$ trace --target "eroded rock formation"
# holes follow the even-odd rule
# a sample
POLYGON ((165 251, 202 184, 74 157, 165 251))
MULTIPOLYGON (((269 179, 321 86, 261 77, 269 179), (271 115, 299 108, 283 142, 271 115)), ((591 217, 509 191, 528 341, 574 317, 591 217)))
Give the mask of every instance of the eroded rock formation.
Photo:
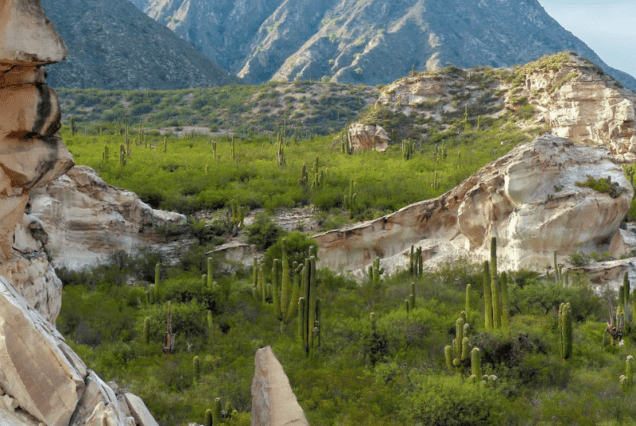
POLYGON ((491 163, 450 191, 435 199, 415 203, 387 216, 355 226, 323 233, 314 237, 320 245, 319 254, 321 266, 337 270, 355 270, 366 266, 378 255, 390 268, 405 268, 408 263, 408 253, 411 245, 422 245, 432 260, 436 254, 469 255, 475 260, 487 259, 491 236, 497 237, 499 253, 504 268, 541 267, 551 263, 554 250, 563 257, 574 250, 604 252, 629 209, 633 191, 621 168, 607 148, 577 145, 568 139, 547 135, 517 147, 508 154, 491 163), (612 188, 611 193, 603 193, 582 185, 590 178, 605 179, 612 188))
POLYGON ((258 350, 255 357, 255 373, 251 389, 252 397, 252 426, 309 426, 305 416, 292 390, 288 379, 280 363, 272 351, 271 347, 267 346, 258 350))
POLYGON ((75 269, 102 260, 114 250, 121 249, 129 252, 135 247, 159 242, 154 232, 144 232, 158 226, 185 223, 186 219, 182 214, 155 210, 140 200, 138 196, 132 192, 110 186, 101 179, 94 170, 86 166, 75 166, 62 177, 32 192, 30 202, 32 215, 40 219, 48 233, 48 241, 47 246, 55 259, 56 266, 66 266, 75 269))
POLYGON ((39 0, 6 0, 0 6, 0 424, 4 426, 134 426, 138 424, 134 417, 126 414, 112 389, 90 370, 65 342, 53 325, 61 306, 61 284, 48 261, 46 249, 48 238, 42 222, 25 210, 32 190, 56 179, 73 166, 73 160, 57 132, 60 126, 60 111, 56 93, 45 84, 44 65, 64 60, 66 47, 40 8, 39 0))
POLYGON ((369 150, 374 149, 378 151, 385 151, 388 147, 390 139, 386 131, 381 126, 375 125, 370 125, 355 123, 350 126, 348 130, 354 150, 369 150))

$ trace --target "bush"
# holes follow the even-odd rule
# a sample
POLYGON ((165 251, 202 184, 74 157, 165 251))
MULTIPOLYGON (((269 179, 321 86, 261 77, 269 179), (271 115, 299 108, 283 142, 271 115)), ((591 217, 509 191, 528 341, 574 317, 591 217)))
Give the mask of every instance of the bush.
POLYGON ((424 377, 421 385, 421 389, 410 396, 408 405, 412 408, 406 413, 411 424, 420 424, 430 426, 491 426, 504 423, 500 413, 505 401, 495 390, 483 389, 473 384, 461 381, 459 377, 424 377))
POLYGON ((273 222, 269 216, 265 214, 258 214, 254 223, 246 227, 245 230, 248 235, 248 239, 247 242, 256 246, 259 251, 263 251, 266 250, 277 242, 280 236, 284 235, 284 230, 273 222))
MULTIPOLYGON (((304 263, 304 260, 309 257, 309 248, 313 246, 315 255, 318 249, 318 245, 317 242, 304 234, 300 232, 292 232, 285 236, 287 248, 287 251, 290 267, 294 261, 299 263, 304 263)), ((268 249, 264 256, 266 270, 271 270, 274 259, 282 259, 282 237, 277 242, 268 249)))

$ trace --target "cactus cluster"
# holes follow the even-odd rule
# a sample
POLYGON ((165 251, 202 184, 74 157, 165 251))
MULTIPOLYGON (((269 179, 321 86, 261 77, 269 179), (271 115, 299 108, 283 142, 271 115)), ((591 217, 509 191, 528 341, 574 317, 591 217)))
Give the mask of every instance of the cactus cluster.
POLYGON ((407 139, 402 141, 401 146, 402 153, 405 160, 409 160, 412 156, 414 154, 415 146, 415 142, 409 139, 407 139))
POLYGON ((316 270, 316 259, 310 251, 310 257, 305 260, 302 277, 301 297, 298 299, 299 313, 298 334, 302 341, 303 348, 308 355, 313 347, 320 347, 322 338, 321 334, 321 303, 321 299, 317 299, 316 270))
POLYGON ((308 185, 308 181, 307 166, 306 162, 303 162, 303 165, 301 169, 301 176, 298 180, 299 185, 306 186, 308 185))
POLYGON ((317 155, 316 158, 314 165, 314 178, 312 182, 311 187, 313 189, 318 189, 322 187, 324 180, 324 170, 319 170, 319 158, 317 155))
POLYGON ((506 273, 498 274, 497 265, 496 237, 492 237, 491 244, 491 262, 485 261, 483 266, 484 270, 483 286, 485 303, 485 329, 489 330, 502 328, 509 329, 509 302, 507 280, 506 273))
POLYGON ((560 336, 560 352, 562 360, 567 360, 572 356, 573 340, 573 321, 570 303, 561 303, 558 316, 558 328, 560 336))
POLYGON ((381 279, 380 275, 384 274, 384 268, 380 268, 380 258, 376 257, 372 264, 368 268, 368 275, 369 281, 373 286, 374 288, 378 288, 381 283, 381 279))
POLYGON ((342 148, 342 152, 345 154, 349 155, 353 154, 354 150, 354 149, 349 132, 349 125, 347 125, 344 131, 344 132, 341 136, 342 148))
POLYGON ((417 276, 421 277, 423 274, 423 256, 421 246, 414 250, 414 246, 412 244, 411 248, 409 262, 409 271, 412 276, 417 276))
POLYGON ((464 361, 468 360, 469 356, 469 340, 467 336, 469 328, 469 324, 465 322, 465 312, 462 312, 460 316, 456 321, 456 335, 452 345, 447 345, 444 351, 447 366, 450 372, 461 373, 466 363, 464 361))
MULTIPOLYGON (((632 321, 634 321, 634 317, 633 312, 630 312, 630 282, 626 271, 623 278, 623 284, 619 288, 619 300, 616 312, 617 321, 620 325, 622 319, 622 321, 624 334, 629 333, 631 330, 632 321)), ((636 306, 636 299, 634 302, 636 306)))
POLYGON ((231 214, 232 224, 237 226, 241 230, 244 226, 244 207, 239 204, 238 200, 233 200, 231 203, 231 214))
POLYGON ((348 194, 345 193, 344 198, 344 204, 345 208, 349 211, 349 218, 352 219, 354 215, 355 211, 355 202, 358 195, 354 192, 355 188, 355 183, 353 177, 350 181, 350 185, 348 194))

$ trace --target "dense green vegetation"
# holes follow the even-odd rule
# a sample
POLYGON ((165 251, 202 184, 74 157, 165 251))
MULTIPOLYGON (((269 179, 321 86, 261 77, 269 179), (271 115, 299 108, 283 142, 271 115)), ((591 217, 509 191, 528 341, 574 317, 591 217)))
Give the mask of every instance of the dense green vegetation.
POLYGON ((144 133, 143 143, 139 144, 138 128, 130 128, 130 153, 122 167, 119 156, 120 145, 125 144, 125 135, 116 135, 116 123, 100 133, 86 135, 77 133, 73 136, 66 125, 61 133, 77 164, 93 166, 109 184, 132 190, 153 207, 188 213, 198 210, 223 208, 235 200, 251 209, 263 207, 270 210, 285 207, 312 205, 325 212, 343 207, 344 194, 349 188, 351 179, 355 180, 357 196, 355 218, 370 218, 393 211, 414 202, 435 197, 454 187, 484 165, 507 152, 520 142, 529 141, 530 137, 502 119, 484 121, 478 130, 467 124, 431 134, 430 140, 416 145, 414 155, 405 161, 399 143, 383 153, 366 151, 348 155, 342 154, 340 138, 332 135, 305 139, 286 137, 283 142, 285 164, 281 167, 277 161, 278 144, 273 136, 257 136, 247 139, 224 137, 163 137, 156 132, 144 133), (315 161, 318 156, 318 173, 324 173, 323 182, 316 187, 312 185, 315 175, 315 161), (307 184, 300 184, 303 163, 307 164, 307 184), (108 160, 103 159, 106 145, 108 149, 108 160))
POLYGON ((175 266, 160 268, 161 284, 158 303, 150 303, 146 292, 152 288, 155 262, 162 260, 160 254, 147 250, 131 257, 121 252, 114 253, 108 264, 82 273, 57 270, 64 283, 63 306, 57 326, 90 367, 107 380, 114 380, 141 396, 162 425, 182 425, 194 420, 202 424, 206 409, 212 408, 216 397, 236 411, 224 424, 249 425, 251 404, 250 387, 254 369, 254 351, 270 344, 283 366, 311 425, 398 425, 409 424, 444 425, 573 425, 626 425, 636 419, 636 411, 627 401, 634 397, 632 387, 619 387, 619 376, 625 373, 625 357, 636 352, 636 348, 627 331, 623 346, 611 344, 609 336, 604 337, 608 299, 595 293, 584 275, 570 275, 568 287, 525 270, 508 274, 510 327, 487 331, 484 326, 483 267, 461 261, 441 266, 438 272, 413 276, 407 272, 383 277, 378 286, 366 280, 356 282, 321 269, 318 274, 318 294, 322 301, 321 345, 306 356, 298 339, 296 319, 281 328, 271 303, 263 304, 252 297, 253 280, 251 268, 226 268, 217 260, 213 260, 213 280, 219 284, 210 286, 200 276, 207 272, 204 247, 194 245, 175 266), (482 374, 498 376, 492 389, 469 382, 470 361, 464 361, 458 373, 447 371, 443 348, 454 340, 456 319, 466 307, 466 286, 471 283, 467 334, 470 346, 480 348, 482 374), (573 347, 570 359, 561 360, 558 312, 562 302, 570 302, 573 322, 573 347), (167 319, 167 301, 171 301, 172 327, 176 335, 175 354, 161 355, 167 319), (415 282, 414 306, 407 311, 403 306, 415 282), (148 344, 143 342, 144 319, 148 318, 148 344), (192 361, 196 355, 200 361, 200 377, 192 361), (375 328, 369 318, 374 311, 375 328))

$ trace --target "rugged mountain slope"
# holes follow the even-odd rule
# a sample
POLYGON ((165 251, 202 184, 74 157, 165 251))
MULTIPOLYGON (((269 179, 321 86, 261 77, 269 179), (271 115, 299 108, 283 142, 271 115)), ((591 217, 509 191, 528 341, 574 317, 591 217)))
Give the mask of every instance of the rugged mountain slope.
POLYGON ((65 62, 47 68, 51 87, 85 88, 96 87, 104 89, 174 89, 190 87, 223 85, 237 82, 237 79, 199 53, 187 42, 177 37, 169 30, 150 19, 126 0, 43 0, 41 5, 68 46, 69 54, 65 62))
POLYGON ((572 50, 596 63, 632 90, 636 90, 636 79, 609 67, 588 47, 549 16, 537 0, 483 0, 476 2, 461 0, 328 0, 316 1, 294 0, 132 0, 134 4, 160 23, 166 25, 181 37, 194 43, 198 50, 247 82, 258 83, 273 79, 283 80, 332 78, 339 82, 362 82, 370 85, 385 84, 407 74, 414 65, 417 71, 450 64, 463 68, 479 65, 506 67, 535 60, 543 55, 565 50, 572 50))

